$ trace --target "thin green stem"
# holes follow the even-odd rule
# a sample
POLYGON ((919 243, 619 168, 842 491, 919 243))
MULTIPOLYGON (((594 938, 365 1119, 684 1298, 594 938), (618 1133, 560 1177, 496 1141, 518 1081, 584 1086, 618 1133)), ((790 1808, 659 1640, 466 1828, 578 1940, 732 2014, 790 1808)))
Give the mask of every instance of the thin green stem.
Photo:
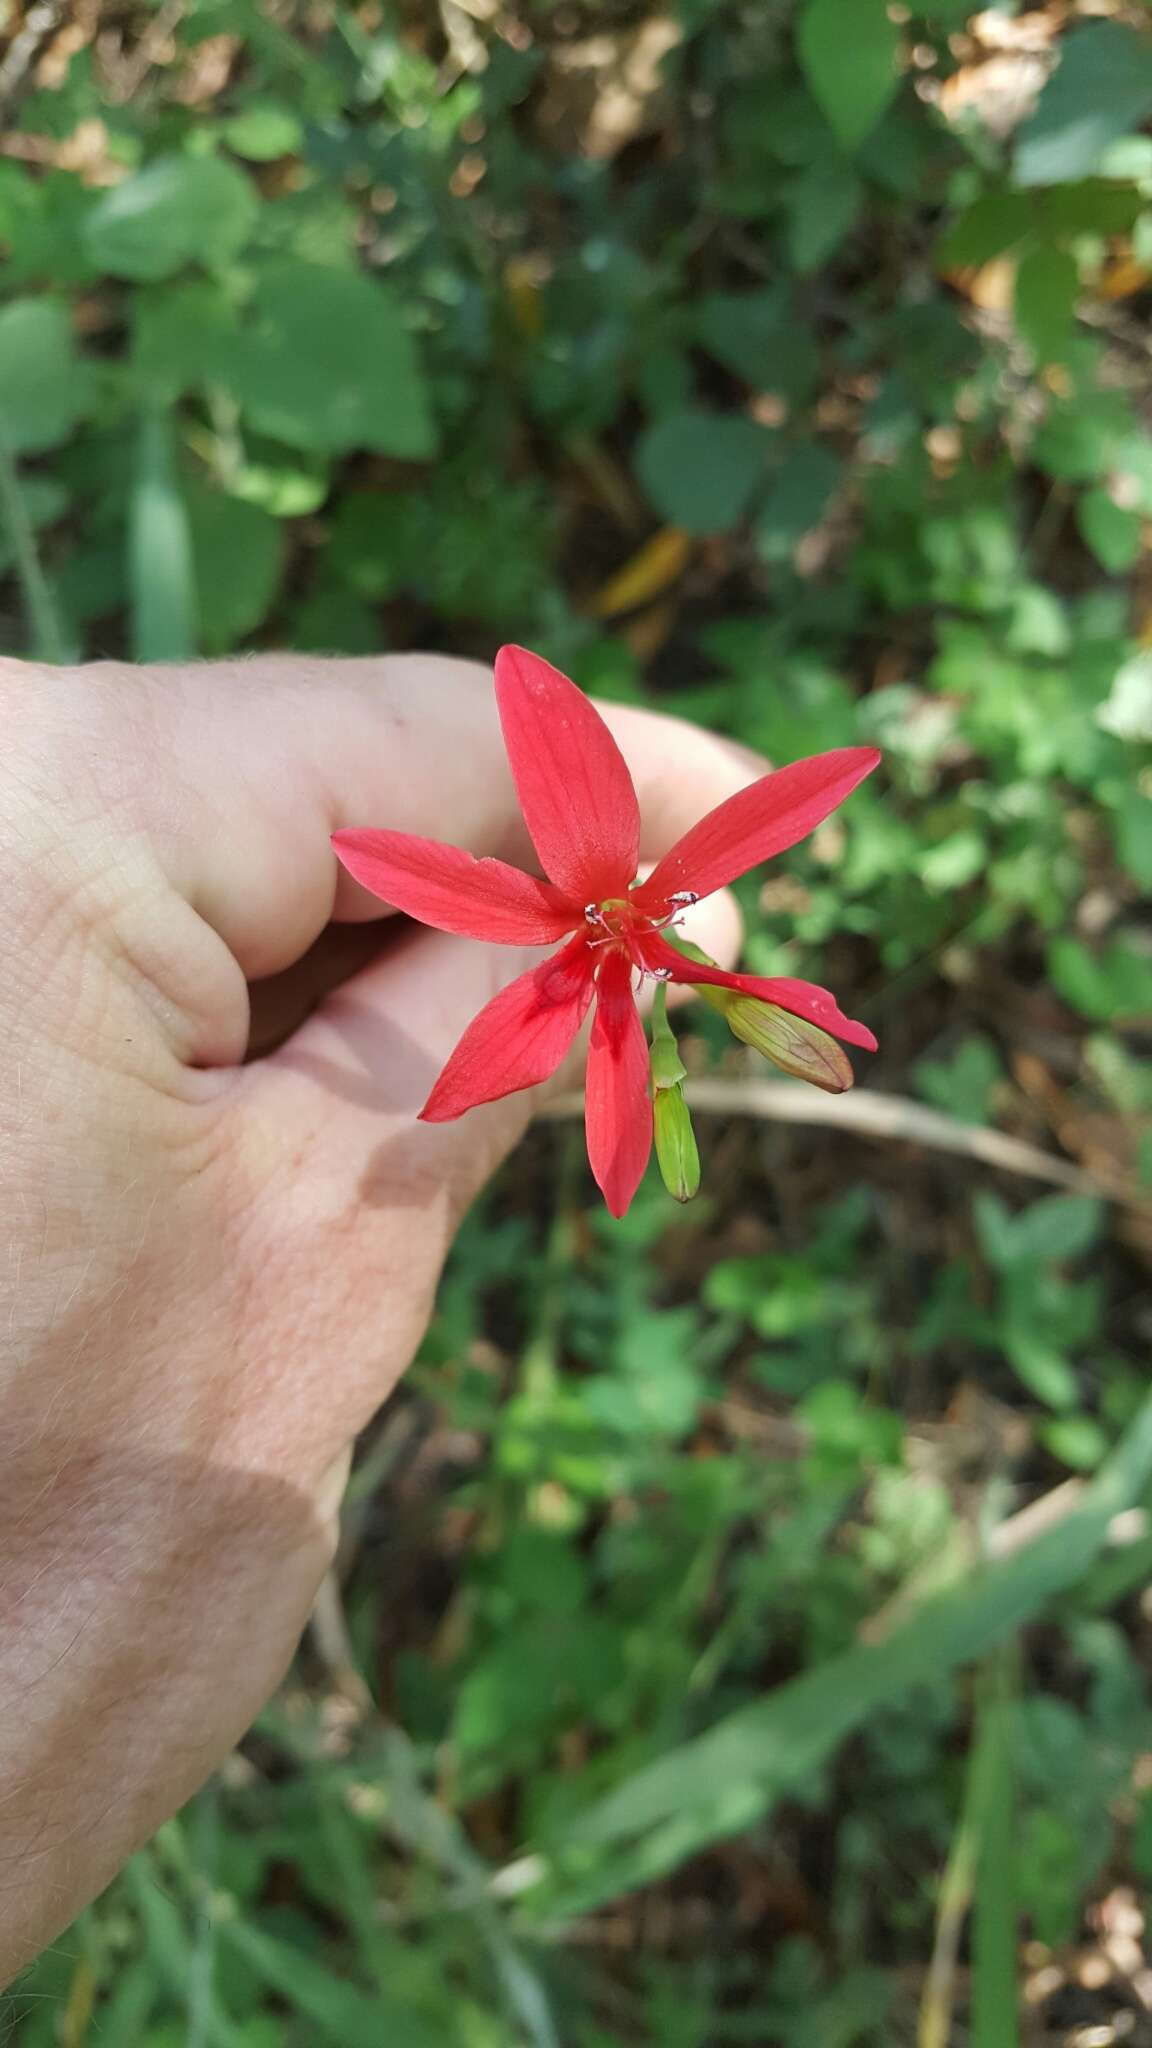
POLYGON ((21 588, 35 659, 56 664, 65 664, 73 658, 67 637, 51 588, 40 561, 33 527, 27 509, 16 464, 0 436, 0 516, 11 541, 17 577, 21 588))

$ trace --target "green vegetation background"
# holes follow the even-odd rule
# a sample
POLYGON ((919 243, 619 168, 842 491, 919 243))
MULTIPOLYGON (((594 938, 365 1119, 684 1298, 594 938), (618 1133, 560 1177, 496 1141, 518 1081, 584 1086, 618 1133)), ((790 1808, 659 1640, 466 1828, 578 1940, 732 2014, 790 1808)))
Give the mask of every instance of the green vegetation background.
POLYGON ((598 1210, 571 1129, 538 1131, 467 1224, 418 1368, 365 1447, 351 1499, 342 1601, 248 1744, 8 2000, 6 2022, 30 2048, 372 2048, 923 2047, 1152 2039, 1138 1989, 1139 1887, 1152 1873, 1147 1677, 1152 1433, 1147 1387, 1152 981, 1152 616, 1144 550, 1151 510, 1152 35, 1140 4, 970 11, 961 0, 672 0, 658 13, 622 0, 442 0, 434 6, 189 0, 187 5, 11 9, 0 67, 0 645, 49 658, 432 646, 489 656, 506 637, 538 647, 599 693, 677 708, 780 759, 850 741, 879 742, 887 767, 797 854, 745 887, 752 966, 825 975, 882 1037, 862 1080, 973 1129, 1023 1138, 1089 1178, 1056 1190, 913 1136, 758 1122, 737 1099, 751 1071, 700 1016, 686 1052, 736 1093, 704 1126, 707 1194, 682 1214, 651 1186, 621 1226, 598 1210))

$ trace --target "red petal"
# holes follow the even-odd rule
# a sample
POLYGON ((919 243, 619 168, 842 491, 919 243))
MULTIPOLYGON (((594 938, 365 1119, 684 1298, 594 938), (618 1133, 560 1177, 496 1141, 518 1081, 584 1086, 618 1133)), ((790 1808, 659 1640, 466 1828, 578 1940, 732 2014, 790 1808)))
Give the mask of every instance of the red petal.
POLYGON ((882 758, 875 748, 842 748, 795 762, 767 775, 719 805, 694 826, 665 854, 634 897, 642 906, 661 904, 676 892, 687 890, 702 898, 802 839, 841 803, 882 758))
POLYGON ((794 978, 765 978, 707 967, 682 955, 659 934, 649 932, 636 942, 648 968, 670 969, 670 979, 679 984, 728 988, 773 1004, 807 1020, 844 1041, 870 1051, 878 1050, 875 1035, 863 1024, 843 1016, 833 995, 822 987, 794 978))
POLYGON ((449 1121, 476 1106, 550 1079, 573 1044, 591 1002, 593 990, 593 957, 581 933, 559 952, 512 982, 481 1010, 467 1028, 437 1080, 419 1116, 428 1122, 449 1121))
POLYGON ((640 824, 638 803, 629 770, 609 730, 587 697, 569 680, 539 656, 510 645, 499 651, 495 666, 496 692, 505 744, 525 821, 546 874, 577 907, 624 893, 635 877, 639 856, 640 824))
POLYGON ((597 1005, 588 1058, 586 1086, 586 1136, 590 1165, 610 1212, 618 1218, 626 1213, 647 1165, 652 1143, 652 1108, 650 1099, 648 1046, 631 989, 631 967, 625 956, 611 951, 606 957, 597 982, 597 1005))
POLYGON ((359 883, 397 909, 438 930, 497 943, 548 944, 572 930, 573 915, 550 885, 496 859, 479 859, 457 847, 389 830, 353 829, 331 835, 338 858, 359 883))

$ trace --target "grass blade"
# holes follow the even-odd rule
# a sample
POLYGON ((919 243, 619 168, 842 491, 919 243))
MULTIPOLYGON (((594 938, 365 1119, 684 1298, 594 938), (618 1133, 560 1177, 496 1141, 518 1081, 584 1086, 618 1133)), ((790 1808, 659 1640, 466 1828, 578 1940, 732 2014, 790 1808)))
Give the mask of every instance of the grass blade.
POLYGON ((192 659, 197 651, 197 609, 190 526, 180 487, 170 414, 153 407, 140 416, 135 475, 130 514, 129 555, 133 652, 139 661, 159 662, 192 659))
MULTIPOLYGON (((1076 1583, 1103 1547, 1112 1517, 1137 1500, 1152 1471, 1152 1397, 1073 1510, 1026 1547, 973 1573, 962 1583, 926 1602, 881 1644, 857 1646, 780 1688, 766 1700, 732 1714, 710 1731, 660 1758, 591 1807, 571 1828, 567 1841, 584 1859, 589 1848, 613 1851, 610 1867, 601 1866, 576 1885, 579 1911, 630 1890, 640 1872, 647 1881, 708 1843, 751 1826, 783 1795, 810 1779, 844 1738, 875 1709, 918 1683, 932 1683, 949 1670, 983 1656, 1039 1613, 1053 1597, 1076 1583)), ((566 1911, 578 1909, 557 1867, 566 1911)))
POLYGON ((1017 1971, 1017 1915, 1015 1873, 1015 1792, 1014 1759, 1015 1714, 1014 1659, 1009 1646, 992 1663, 983 1693, 978 1754, 981 1807, 974 1905, 971 2038, 972 2048, 1020 2048, 1017 1971))

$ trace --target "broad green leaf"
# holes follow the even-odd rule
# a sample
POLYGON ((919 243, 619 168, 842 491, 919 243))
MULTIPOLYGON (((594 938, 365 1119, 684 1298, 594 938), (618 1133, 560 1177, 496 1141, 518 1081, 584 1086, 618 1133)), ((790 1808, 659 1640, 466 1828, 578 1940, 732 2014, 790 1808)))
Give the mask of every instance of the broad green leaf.
POLYGON ((1128 506, 1118 504, 1106 489, 1098 487, 1086 491, 1077 499, 1076 518, 1082 537, 1103 568, 1111 574, 1119 575, 1132 568, 1141 555, 1143 522, 1140 512, 1128 506))
POLYGON ((367 448, 410 459, 424 459, 433 454, 436 440, 423 371, 399 301, 388 287, 358 271, 287 261, 271 265, 259 278, 246 321, 229 354, 225 380, 248 417, 259 430, 294 447, 332 454, 367 448))
POLYGON ((287 642, 296 650, 331 655, 357 655, 378 653, 386 643, 382 626, 370 606, 348 589, 331 583, 323 583, 304 597, 287 615, 287 642))
POLYGON ((1068 1414, 1055 1417, 1039 1426, 1038 1434, 1043 1445, 1052 1455, 1076 1471, 1090 1471, 1097 1467, 1107 1452, 1108 1439, 1099 1422, 1093 1416, 1068 1414))
POLYGON ((1134 783, 1125 785, 1120 793, 1115 812, 1114 828, 1117 857, 1129 875, 1146 891, 1152 892, 1152 797, 1134 783))
POLYGON ((1152 1014, 1152 956, 1122 935, 1097 952, 1072 936, 1060 936, 1052 941, 1048 950, 1048 970, 1054 985, 1067 1002, 1087 1016, 1101 1022, 1140 1021, 1152 1014))
POLYGON ((296 112, 278 101, 253 99, 224 124, 223 134, 228 145, 237 155, 254 162, 271 161, 298 151, 303 138, 303 126, 296 112))
POLYGON ((863 200, 864 186, 850 163, 833 156, 806 169, 792 183, 787 194, 789 251, 793 264, 802 275, 817 269, 838 247, 855 222, 863 200))
POLYGON ((174 283, 162 283, 136 292, 133 307, 133 366, 155 396, 169 399, 211 383, 221 368, 235 332, 235 317, 231 300, 220 284, 212 278, 187 278, 174 283))
POLYGON ((1031 246, 1020 260, 1015 281, 1014 314, 1016 327, 1041 366, 1064 360, 1072 330, 1079 285, 1079 269, 1072 254, 1047 242, 1031 246))
POLYGON ((10 453, 33 453, 52 448, 64 441, 87 406, 89 392, 89 373, 76 357, 67 309, 61 300, 29 297, 12 301, 0 311, 0 445, 10 453))
POLYGON ((200 638, 204 653, 220 653, 236 645, 264 620, 277 590, 283 557, 284 531, 278 520, 255 504, 231 497, 198 483, 187 488, 187 501, 196 584, 200 595, 200 638))
POLYGON ((1079 1379, 1074 1368, 1067 1359, 1043 1340, 1026 1331, 1007 1335, 1004 1347, 1007 1357, 1021 1383, 1047 1406, 1058 1411, 1068 1411, 1076 1406, 1080 1397, 1079 1379))
POLYGON ((763 505, 756 519, 755 533, 757 548, 763 559, 770 562, 787 562, 798 541, 820 522, 842 475, 842 464, 833 450, 816 441, 805 441, 791 448, 773 473, 763 505))
POLYGON ((173 155, 156 159, 144 169, 104 193, 86 221, 86 243, 92 260, 114 276, 151 282, 173 275, 193 263, 213 268, 229 262, 244 245, 255 222, 259 203, 255 188, 237 167, 214 157, 173 155))
POLYGON ((920 1094, 937 1108, 965 1123, 979 1125, 990 1122, 994 1089, 1003 1079, 1003 1064, 991 1040, 982 1035, 973 1033, 966 1036, 950 1055, 934 1059, 922 1059, 914 1066, 913 1073, 920 1094))
POLYGON ((998 187, 982 192, 950 226, 937 245, 936 255, 939 266, 946 270, 981 266, 1027 239, 1034 229, 1034 211, 1027 195, 998 187))
POLYGON ((813 334, 782 293, 761 292, 711 294, 700 303, 696 326, 702 346, 756 390, 779 394, 794 404, 809 394, 820 370, 813 334))
POLYGON ((801 67, 810 88, 840 142, 848 149, 856 148, 873 130, 897 89, 900 31, 890 16, 885 0, 808 0, 798 23, 797 44, 801 67))
POLYGON ((1090 391, 1054 408, 1033 441, 1033 453, 1040 466, 1053 476, 1068 481, 1095 482, 1104 471, 1120 465, 1139 433, 1138 423, 1127 400, 1115 391, 1090 391))
POLYGON ((1152 652, 1141 650, 1121 665, 1114 676, 1109 696, 1096 712, 1096 723, 1106 731, 1127 741, 1152 741, 1152 652))
POLYGON ((1053 185, 1081 178, 1096 169, 1105 147, 1142 121, 1152 108, 1152 37, 1117 21, 1097 20, 1073 26, 1061 41, 1058 66, 1045 86, 1035 111, 1019 132, 1014 168, 1015 182, 1021 186, 1053 185))
POLYGON ((729 529, 743 516, 764 473, 771 442, 766 432, 744 417, 687 409, 661 418, 644 433, 637 448, 636 465, 640 480, 655 509, 666 521, 693 534, 706 535, 729 529))
POLYGON ((170 412, 150 407, 140 416, 136 466, 130 509, 129 580, 131 594, 133 650, 136 660, 158 662, 193 659, 197 651, 197 600, 187 508, 180 485, 170 412))
POLYGON ((1104 1219, 1101 1202, 1091 1195, 1055 1195, 1043 1196, 1013 1218, 1015 1256, 1018 1260, 1059 1261, 1078 1256, 1090 1249, 1098 1240, 1104 1219))

